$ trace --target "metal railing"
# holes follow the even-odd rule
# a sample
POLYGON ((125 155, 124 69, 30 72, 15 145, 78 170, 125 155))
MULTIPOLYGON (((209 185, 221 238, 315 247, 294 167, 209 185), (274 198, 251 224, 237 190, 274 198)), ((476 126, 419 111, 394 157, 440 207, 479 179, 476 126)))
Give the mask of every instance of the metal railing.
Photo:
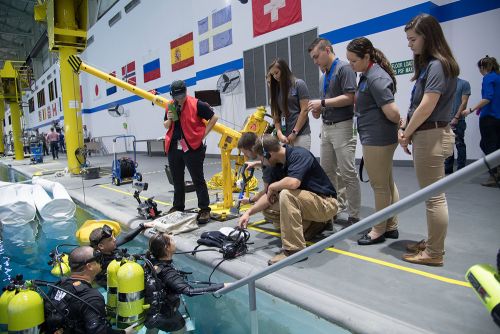
POLYGON ((338 232, 290 256, 285 259, 254 274, 239 280, 226 287, 221 289, 216 292, 217 295, 222 295, 228 293, 245 285, 248 285, 249 291, 249 301, 251 329, 251 333, 258 333, 258 326, 255 281, 271 274, 281 269, 297 262, 326 248, 331 247, 335 243, 343 240, 350 236, 355 235, 426 200, 428 198, 443 192, 447 189, 464 181, 487 171, 491 168, 500 164, 500 149, 484 157, 452 174, 428 186, 373 214, 361 220, 357 223, 338 232))

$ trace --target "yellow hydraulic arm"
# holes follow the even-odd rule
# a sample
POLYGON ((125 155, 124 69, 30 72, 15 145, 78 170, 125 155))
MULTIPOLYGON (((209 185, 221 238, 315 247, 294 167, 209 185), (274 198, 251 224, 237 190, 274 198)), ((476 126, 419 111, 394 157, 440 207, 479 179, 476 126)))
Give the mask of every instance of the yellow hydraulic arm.
MULTIPOLYGON (((218 210, 221 216, 225 216, 229 210, 233 205, 233 198, 232 191, 233 187, 231 173, 231 151, 237 147, 238 140, 241 136, 241 132, 237 131, 217 122, 213 128, 213 130, 221 135, 221 139, 218 146, 221 150, 221 158, 224 199, 222 205, 217 206, 222 208, 218 210)), ((170 101, 163 97, 151 93, 143 89, 137 87, 84 63, 78 56, 74 55, 69 57, 68 61, 75 72, 83 71, 115 85, 152 102, 157 105, 165 109, 170 101)), ((265 112, 265 107, 259 107, 256 112, 249 117, 242 132, 254 132, 258 134, 263 134, 269 124, 264 120, 265 112)))

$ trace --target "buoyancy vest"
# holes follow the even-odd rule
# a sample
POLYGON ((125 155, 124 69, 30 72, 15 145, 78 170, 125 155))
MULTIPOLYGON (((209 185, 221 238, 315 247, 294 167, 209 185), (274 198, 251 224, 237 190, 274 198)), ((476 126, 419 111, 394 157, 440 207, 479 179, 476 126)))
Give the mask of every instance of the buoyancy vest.
MULTIPOLYGON (((195 150, 201 146, 203 137, 205 133, 206 126, 201 118, 197 114, 197 105, 198 99, 191 96, 187 95, 179 116, 180 124, 182 129, 183 137, 187 142, 190 149, 195 150)), ((174 124, 172 123, 165 136, 165 152, 168 154, 174 129, 174 124)), ((166 111, 168 113, 168 105, 166 111)))

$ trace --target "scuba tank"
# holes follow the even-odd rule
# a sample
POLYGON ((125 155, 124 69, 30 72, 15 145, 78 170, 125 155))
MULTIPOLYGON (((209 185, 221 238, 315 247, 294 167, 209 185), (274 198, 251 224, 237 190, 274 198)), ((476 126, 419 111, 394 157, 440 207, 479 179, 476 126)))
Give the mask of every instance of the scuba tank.
POLYGON ((0 334, 7 334, 8 330, 8 312, 7 308, 10 301, 15 295, 16 294, 14 285, 10 284, 4 289, 5 289, 1 296, 0 297, 0 334))
MULTIPOLYGON (((143 323, 145 318, 144 293, 144 271, 141 265, 133 261, 127 260, 126 262, 121 264, 117 272, 118 292, 116 324, 119 329, 124 329, 135 323, 143 323)), ((140 330, 141 326, 137 326, 134 330, 140 330)))
POLYGON ((121 261, 115 260, 111 261, 107 268, 107 300, 106 305, 108 317, 112 325, 116 324, 117 295, 118 289, 118 282, 117 273, 120 268, 121 261))
POLYGON ((44 321, 44 309, 42 297, 36 292, 30 289, 24 287, 19 290, 16 290, 15 295, 10 300, 7 307, 8 321, 8 332, 28 332, 32 334, 35 334, 39 332, 39 327, 44 321))
POLYGON ((59 255, 55 255, 51 261, 49 261, 49 265, 52 265, 51 274, 57 277, 65 276, 69 276, 71 271, 69 265, 69 258, 68 254, 63 253, 59 255))

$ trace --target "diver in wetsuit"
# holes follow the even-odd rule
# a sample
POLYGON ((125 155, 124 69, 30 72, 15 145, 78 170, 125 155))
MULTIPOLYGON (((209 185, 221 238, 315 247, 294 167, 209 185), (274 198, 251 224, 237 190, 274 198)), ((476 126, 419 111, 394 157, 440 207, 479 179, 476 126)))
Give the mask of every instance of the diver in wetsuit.
POLYGON ((101 286, 106 287, 107 283, 107 268, 110 262, 113 261, 120 252, 119 247, 135 238, 138 234, 147 228, 153 227, 153 222, 140 223, 139 226, 128 233, 117 238, 114 237, 112 228, 107 225, 94 229, 89 236, 90 246, 95 250, 99 250, 101 253, 103 258, 102 263, 102 270, 96 277, 96 283, 101 286))
POLYGON ((65 334, 71 333, 82 334, 132 334, 136 333, 132 325, 124 330, 118 330, 112 329, 106 319, 105 303, 104 298, 98 290, 92 287, 92 283, 97 275, 101 270, 101 266, 100 262, 102 258, 99 252, 88 246, 81 246, 74 249, 69 256, 69 265, 71 269, 71 274, 69 278, 64 278, 56 285, 59 289, 53 287, 49 294, 50 304, 58 307, 60 311, 49 312, 45 311, 45 333, 60 333, 61 329, 65 334), (63 314, 63 317, 52 317, 63 314), (70 295, 70 293, 75 295, 79 298, 70 295))
POLYGON ((195 296, 216 291, 226 286, 229 283, 223 283, 213 284, 206 287, 195 288, 188 284, 184 276, 172 266, 172 257, 175 252, 176 248, 175 242, 172 235, 165 233, 158 233, 150 239, 147 255, 154 267, 158 279, 161 283, 163 289, 162 293, 162 302, 158 312, 150 309, 146 319, 145 325, 148 329, 147 334, 155 333, 160 330, 172 333, 184 333, 185 321, 178 309, 180 303, 180 299, 179 295, 195 296))

